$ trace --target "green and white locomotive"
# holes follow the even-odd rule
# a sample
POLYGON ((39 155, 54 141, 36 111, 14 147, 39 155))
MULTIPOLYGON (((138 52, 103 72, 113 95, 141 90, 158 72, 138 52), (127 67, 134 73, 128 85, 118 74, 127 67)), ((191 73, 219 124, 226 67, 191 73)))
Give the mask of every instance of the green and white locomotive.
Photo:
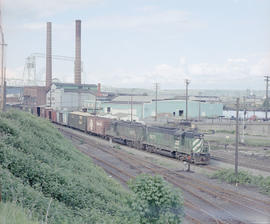
POLYGON ((119 121, 113 121, 110 126, 105 132, 107 137, 111 138, 115 141, 124 144, 137 148, 151 152, 165 155, 176 158, 180 160, 188 161, 197 164, 208 164, 210 159, 210 152, 209 154, 210 147, 208 143, 204 140, 204 135, 194 131, 189 131, 181 130, 178 128, 173 128, 153 126, 149 126, 143 125, 139 123, 119 121))

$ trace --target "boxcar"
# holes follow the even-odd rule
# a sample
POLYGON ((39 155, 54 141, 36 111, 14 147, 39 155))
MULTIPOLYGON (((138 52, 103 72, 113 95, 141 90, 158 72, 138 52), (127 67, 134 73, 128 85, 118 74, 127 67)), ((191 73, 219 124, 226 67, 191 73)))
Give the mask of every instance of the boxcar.
POLYGON ((88 116, 87 119, 87 132, 89 132, 96 135, 100 136, 105 137, 106 133, 105 134, 105 130, 109 128, 113 120, 108 118, 96 116, 92 115, 94 116, 88 116))
POLYGON ((38 116, 37 109, 37 107, 35 106, 33 107, 32 108, 33 114, 37 116, 38 116))
POLYGON ((52 110, 51 115, 51 120, 52 122, 57 123, 57 112, 54 110, 52 110))
POLYGON ((54 111, 50 108, 45 108, 45 118, 49 120, 52 120, 52 111, 54 111))
POLYGON ((82 112, 72 112, 68 113, 68 126, 85 132, 87 131, 87 117, 92 115, 88 114, 90 113, 82 112))
POLYGON ((57 111, 57 123, 64 125, 68 125, 68 111, 57 111))
POLYGON ((45 118, 46 118, 45 107, 40 107, 40 117, 45 118))

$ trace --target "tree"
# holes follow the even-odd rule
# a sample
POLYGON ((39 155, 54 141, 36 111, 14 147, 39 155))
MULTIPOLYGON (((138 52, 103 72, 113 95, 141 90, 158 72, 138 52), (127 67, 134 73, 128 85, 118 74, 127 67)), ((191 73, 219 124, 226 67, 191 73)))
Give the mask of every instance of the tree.
POLYGON ((143 174, 138 176, 134 179, 129 182, 129 188, 133 191, 134 195, 132 199, 129 204, 135 216, 139 217, 141 224, 167 224, 180 224, 183 216, 183 199, 181 191, 168 183, 160 176, 154 176, 143 174))

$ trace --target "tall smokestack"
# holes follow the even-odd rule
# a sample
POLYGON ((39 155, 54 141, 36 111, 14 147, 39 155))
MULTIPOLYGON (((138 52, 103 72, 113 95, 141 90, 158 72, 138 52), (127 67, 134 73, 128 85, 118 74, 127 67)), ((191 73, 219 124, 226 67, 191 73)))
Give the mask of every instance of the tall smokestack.
POLYGON ((52 26, 51 22, 47 22, 47 34, 46 51, 46 85, 47 91, 50 87, 52 82, 52 26))
POLYGON ((74 83, 80 85, 81 83, 81 20, 76 20, 76 32, 75 36, 76 40, 75 45, 75 78, 74 83))

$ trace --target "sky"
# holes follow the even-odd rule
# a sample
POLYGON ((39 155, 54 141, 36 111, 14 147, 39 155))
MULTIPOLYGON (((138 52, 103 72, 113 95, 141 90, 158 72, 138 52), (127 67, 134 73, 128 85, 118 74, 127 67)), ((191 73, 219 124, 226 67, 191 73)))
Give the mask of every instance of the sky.
MULTIPOLYGON (((53 55, 75 57, 75 19, 82 19, 82 52, 83 68, 82 79, 83 83, 100 83, 105 86, 154 89, 154 83, 159 83, 161 89, 184 89, 184 79, 190 79, 190 89, 265 89, 264 75, 270 75, 270 0, 142 0, 2 0, 4 34, 7 45, 6 54, 7 78, 10 83, 27 78, 26 58, 35 53, 46 53, 46 22, 52 21, 53 55)), ((74 61, 53 60, 53 77, 63 82, 73 82, 74 61)), ((36 56, 36 80, 45 81, 45 58, 36 56)))

